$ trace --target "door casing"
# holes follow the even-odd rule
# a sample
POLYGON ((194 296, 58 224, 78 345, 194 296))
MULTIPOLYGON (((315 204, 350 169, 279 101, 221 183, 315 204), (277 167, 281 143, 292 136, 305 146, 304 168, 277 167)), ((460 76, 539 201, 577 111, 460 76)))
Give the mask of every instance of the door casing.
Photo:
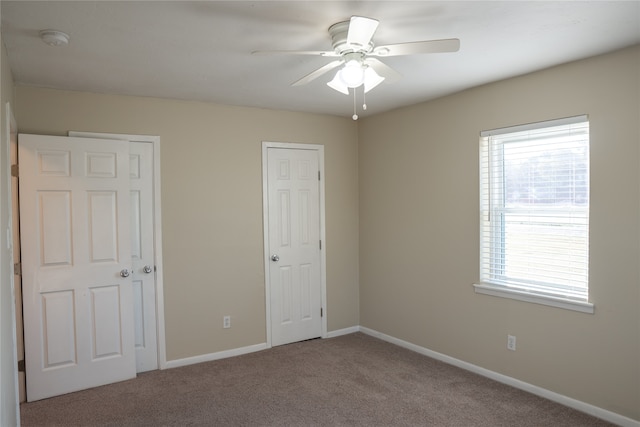
MULTIPOLYGON (((12 176, 11 169, 12 165, 17 164, 18 138, 18 127, 10 102, 6 102, 5 107, 6 120, 5 139, 6 144, 3 148, 3 163, 0 169, 5 168, 8 184, 6 201, 9 207, 6 223, 7 228, 6 243, 10 245, 9 256, 10 254, 9 265, 14 267, 14 274, 10 276, 11 309, 9 316, 3 313, 0 323, 9 320, 8 325, 12 332, 12 354, 5 354, 0 356, 0 360, 4 358, 11 358, 14 369, 13 376, 4 375, 0 381, 3 396, 2 405, 5 401, 4 395, 11 396, 11 393, 15 393, 15 406, 14 410, 16 425, 20 425, 20 413, 19 406, 21 402, 26 400, 25 372, 20 373, 18 367, 18 361, 24 362, 24 347, 22 331, 21 278, 21 274, 15 274, 15 264, 20 262, 20 254, 19 233, 18 186, 17 177, 12 176)), ((0 418, 0 422, 9 418, 0 418)))
POLYGON ((272 347, 271 330, 271 304, 270 300, 271 290, 270 276, 269 272, 270 264, 269 231, 268 168, 268 164, 267 153, 269 148, 273 148, 307 150, 315 150, 318 154, 318 165, 320 172, 319 189, 320 219, 320 239, 322 243, 322 247, 320 251, 320 274, 321 296, 321 305, 323 309, 321 338, 325 338, 327 334, 327 316, 326 281, 326 244, 325 221, 325 182, 324 159, 324 146, 319 144, 309 144, 274 142, 263 141, 262 146, 262 169, 263 199, 263 228, 265 283, 266 337, 267 348, 272 347))

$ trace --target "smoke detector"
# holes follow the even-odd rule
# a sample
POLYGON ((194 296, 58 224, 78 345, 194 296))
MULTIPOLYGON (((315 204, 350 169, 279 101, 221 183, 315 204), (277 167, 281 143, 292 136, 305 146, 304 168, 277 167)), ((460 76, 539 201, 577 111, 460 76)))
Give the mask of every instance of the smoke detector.
POLYGON ((68 45, 69 41, 69 35, 61 31, 48 29, 50 30, 42 30, 39 34, 44 43, 55 47, 68 45))

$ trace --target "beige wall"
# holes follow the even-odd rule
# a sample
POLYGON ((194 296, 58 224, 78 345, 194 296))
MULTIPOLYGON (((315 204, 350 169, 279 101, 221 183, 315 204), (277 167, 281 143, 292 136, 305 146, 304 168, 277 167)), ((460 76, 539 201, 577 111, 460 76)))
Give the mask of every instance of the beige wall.
POLYGON ((328 331, 359 325, 358 256, 357 127, 350 119, 301 113, 224 106, 204 103, 59 91, 17 86, 16 94, 20 133, 63 135, 70 130, 157 135, 161 136, 161 166, 165 316, 168 361, 262 343, 266 341, 263 251, 261 141, 323 144, 325 148, 328 331), (232 329, 222 329, 222 315, 232 316, 232 329))
POLYGON ((360 215, 360 325, 422 346, 640 421, 640 279, 639 275, 640 173, 640 46, 622 51, 495 83, 429 102, 362 120, 359 125, 360 215), (479 280, 479 200, 478 161, 479 131, 588 113, 591 131, 590 277, 590 299, 596 310, 594 315, 477 294, 471 286, 479 280), (506 350, 507 333, 517 336, 517 352, 506 350))

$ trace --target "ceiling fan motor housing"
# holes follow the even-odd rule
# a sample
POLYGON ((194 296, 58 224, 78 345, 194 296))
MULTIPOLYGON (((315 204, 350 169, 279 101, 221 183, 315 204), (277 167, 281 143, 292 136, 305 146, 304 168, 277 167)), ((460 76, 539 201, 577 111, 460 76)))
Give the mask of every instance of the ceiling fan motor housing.
POLYGON ((335 52, 342 56, 354 52, 361 53, 363 56, 372 51, 374 46, 371 41, 366 46, 348 44, 347 40, 350 21, 342 21, 344 22, 339 22, 329 27, 328 31, 332 41, 332 46, 335 52))

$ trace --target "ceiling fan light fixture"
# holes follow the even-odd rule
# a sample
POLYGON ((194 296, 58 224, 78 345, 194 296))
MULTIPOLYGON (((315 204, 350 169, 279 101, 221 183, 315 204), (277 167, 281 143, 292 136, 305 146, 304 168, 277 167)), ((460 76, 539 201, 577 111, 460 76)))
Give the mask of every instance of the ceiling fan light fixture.
POLYGON ((366 93, 377 86, 385 80, 385 77, 378 75, 374 69, 369 66, 368 65, 364 71, 364 92, 366 93))
POLYGON ((350 88, 354 88, 358 87, 364 83, 365 79, 365 70, 362 63, 356 60, 349 60, 345 65, 337 74, 342 81, 346 86, 350 88))
POLYGON ((346 85, 342 80, 340 74, 341 69, 340 72, 339 70, 331 81, 326 84, 333 89, 346 95, 350 94, 349 93, 349 89, 346 85))

